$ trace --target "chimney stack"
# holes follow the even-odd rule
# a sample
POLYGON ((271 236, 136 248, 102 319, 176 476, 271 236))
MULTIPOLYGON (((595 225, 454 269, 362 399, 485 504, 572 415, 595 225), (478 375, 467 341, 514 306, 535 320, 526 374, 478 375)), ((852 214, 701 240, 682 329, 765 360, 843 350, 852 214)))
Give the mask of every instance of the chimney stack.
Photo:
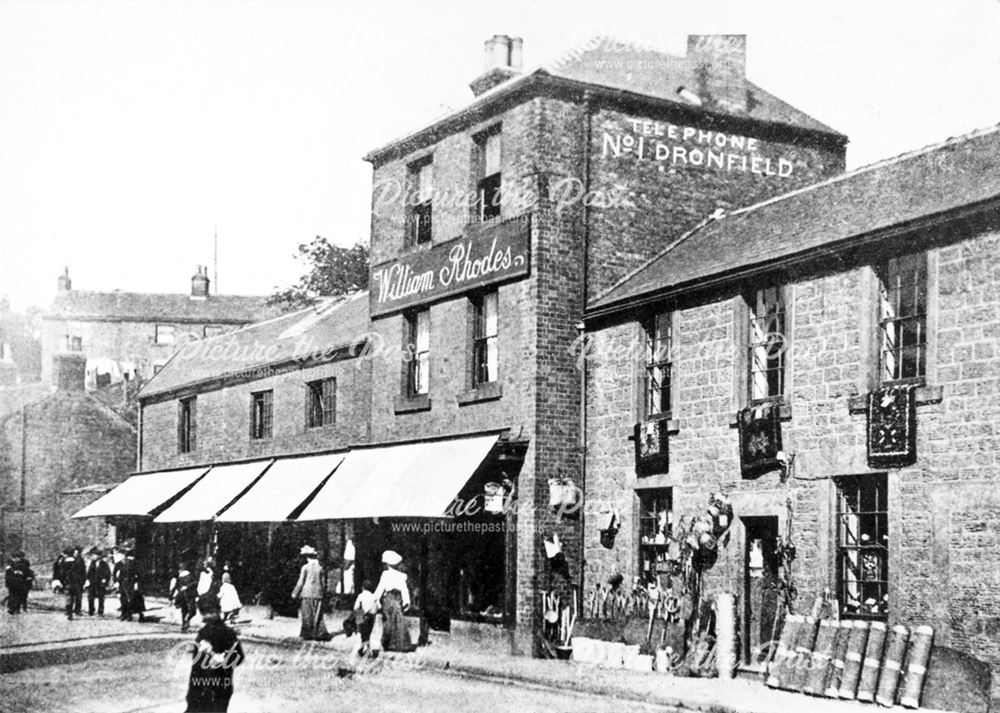
POLYGON ((519 37, 512 38, 506 35, 495 35, 490 39, 486 40, 484 44, 484 60, 483 73, 469 84, 475 96, 479 96, 490 89, 520 74, 522 69, 523 57, 523 40, 519 37))
POLYGON ((708 108, 716 108, 732 113, 745 113, 747 109, 746 62, 746 35, 688 35, 687 58, 691 62, 697 84, 696 93, 708 108))
POLYGON ((209 287, 210 281, 207 274, 207 267, 203 266, 197 266, 195 275, 191 279, 191 299, 207 299, 209 295, 209 287))
POLYGON ((58 279, 58 292, 67 292, 71 290, 72 284, 68 271, 68 267, 64 267, 64 272, 58 279))
POLYGON ((85 390, 86 368, 86 357, 83 353, 71 352, 62 352, 54 355, 53 360, 55 383, 58 390, 65 391, 81 392, 85 390))

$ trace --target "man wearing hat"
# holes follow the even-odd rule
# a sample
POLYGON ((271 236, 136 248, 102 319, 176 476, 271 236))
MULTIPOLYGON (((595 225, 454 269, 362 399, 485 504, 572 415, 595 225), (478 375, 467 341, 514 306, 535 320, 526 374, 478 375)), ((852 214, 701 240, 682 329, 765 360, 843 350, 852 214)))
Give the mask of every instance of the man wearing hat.
POLYGON ((68 620, 72 620, 74 614, 82 614, 82 593, 86 578, 86 566, 80 553, 82 549, 78 547, 69 547, 64 550, 63 556, 57 564, 58 578, 62 585, 66 596, 66 614, 68 620))
POLYGON ((99 616, 104 616, 104 602, 111 577, 111 569, 101 550, 95 547, 90 550, 93 558, 90 562, 86 573, 88 601, 88 615, 93 616, 95 612, 95 598, 97 601, 97 612, 99 616))
POLYGON ((298 581, 291 595, 292 599, 300 599, 300 635, 302 639, 328 641, 332 635, 327 631, 323 617, 322 607, 325 590, 325 574, 317 558, 317 551, 309 545, 304 545, 299 554, 307 559, 301 568, 298 581))
POLYGON ((139 621, 143 623, 145 609, 143 593, 140 584, 140 575, 139 566, 135 559, 134 550, 128 548, 125 552, 125 558, 120 564, 118 575, 119 596, 121 607, 120 619, 131 621, 133 614, 138 614, 139 621))
POLYGON ((17 551, 5 570, 5 584, 8 591, 8 613, 16 614, 22 611, 27 611, 27 598, 35 577, 28 561, 23 551, 17 551))
POLYGON ((233 674, 235 667, 243 663, 245 655, 236 632, 221 620, 219 600, 214 593, 210 592, 200 596, 196 602, 204 623, 196 637, 194 654, 186 699, 187 703, 186 713, 210 712, 214 713, 227 711, 233 691, 233 674))
POLYGON ((383 553, 382 560, 384 570, 374 593, 375 598, 380 601, 383 614, 382 648, 386 651, 408 652, 413 650, 407 623, 403 614, 410 604, 410 596, 406 574, 398 569, 402 558, 396 551, 388 550, 383 553))

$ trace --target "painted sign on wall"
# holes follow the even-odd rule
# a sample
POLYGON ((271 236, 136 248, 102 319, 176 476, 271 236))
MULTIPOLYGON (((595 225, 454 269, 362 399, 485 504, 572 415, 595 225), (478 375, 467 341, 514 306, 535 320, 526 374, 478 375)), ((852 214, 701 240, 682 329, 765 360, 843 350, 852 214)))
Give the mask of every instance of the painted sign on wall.
POLYGON ((515 278, 520 278, 529 274, 530 241, 530 216, 522 216, 502 223, 471 225, 463 237, 372 268, 370 283, 370 311, 373 318, 515 278))
POLYGON ((624 128, 604 129, 601 140, 601 158, 626 158, 662 162, 671 166, 699 168, 723 172, 738 172, 785 178, 792 176, 797 166, 788 158, 762 155, 758 139, 741 135, 643 119, 628 119, 624 128))

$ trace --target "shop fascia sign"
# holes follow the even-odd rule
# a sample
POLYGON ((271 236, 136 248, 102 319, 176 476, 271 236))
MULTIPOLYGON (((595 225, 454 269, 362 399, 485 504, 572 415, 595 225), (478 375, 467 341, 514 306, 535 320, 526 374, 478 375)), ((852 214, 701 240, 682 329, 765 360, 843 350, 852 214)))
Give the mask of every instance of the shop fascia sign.
POLYGON ((530 218, 525 216, 487 226, 473 225, 462 237, 372 268, 369 291, 371 317, 378 317, 492 285, 528 276, 530 266, 530 218))
POLYGON ((796 170, 795 164, 790 159, 762 154, 759 140, 752 137, 638 118, 624 119, 622 125, 603 130, 601 140, 601 157, 655 162, 677 167, 686 167, 728 173, 748 173, 767 177, 790 178, 796 170))

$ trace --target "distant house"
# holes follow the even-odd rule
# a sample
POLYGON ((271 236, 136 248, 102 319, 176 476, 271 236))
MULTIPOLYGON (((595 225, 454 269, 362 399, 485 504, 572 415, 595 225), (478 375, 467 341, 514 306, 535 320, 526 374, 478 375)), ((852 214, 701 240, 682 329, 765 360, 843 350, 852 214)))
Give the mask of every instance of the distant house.
POLYGON ((136 428, 84 388, 86 358, 81 354, 58 354, 51 368, 55 383, 51 385, 33 384, 0 391, 0 557, 6 558, 19 549, 25 550, 30 560, 44 566, 35 569, 40 575, 49 573, 45 566, 66 545, 111 545, 116 535, 103 522, 72 520, 68 517, 96 493, 106 491, 123 479, 136 461, 136 428))
POLYGON ((224 333, 274 315, 277 309, 266 306, 266 297, 210 294, 210 282, 206 268, 199 266, 191 281, 190 293, 144 293, 113 291, 103 292, 73 290, 68 268, 59 278, 56 298, 42 319, 42 381, 52 381, 52 359, 55 354, 66 352, 83 353, 87 360, 87 388, 92 389, 133 379, 149 380, 178 348, 189 341, 224 333))

